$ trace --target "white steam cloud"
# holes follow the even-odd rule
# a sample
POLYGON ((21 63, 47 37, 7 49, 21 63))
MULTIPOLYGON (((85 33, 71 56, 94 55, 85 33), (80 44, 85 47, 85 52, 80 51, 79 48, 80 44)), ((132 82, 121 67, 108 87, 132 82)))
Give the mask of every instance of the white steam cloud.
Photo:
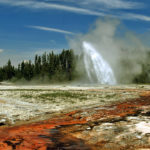
MULTIPOLYGON (((69 41, 70 45, 70 47, 74 49, 76 53, 80 55, 80 56, 84 55, 84 53, 82 45, 83 41, 86 41, 91 43, 101 54, 105 60, 109 63, 113 70, 118 83, 131 83, 134 77, 142 72, 142 69, 141 64, 143 64, 146 59, 146 53, 147 49, 138 36, 124 29, 121 24, 120 21, 116 20, 108 19, 109 18, 102 20, 97 20, 96 22, 86 35, 78 35, 76 38, 69 41)), ((84 64, 81 59, 78 66, 78 71, 82 72, 82 76, 83 74, 85 80, 85 73, 83 68, 85 68, 84 64)))
POLYGON ((1 53, 5 50, 2 49, 0 49, 0 53, 1 53))

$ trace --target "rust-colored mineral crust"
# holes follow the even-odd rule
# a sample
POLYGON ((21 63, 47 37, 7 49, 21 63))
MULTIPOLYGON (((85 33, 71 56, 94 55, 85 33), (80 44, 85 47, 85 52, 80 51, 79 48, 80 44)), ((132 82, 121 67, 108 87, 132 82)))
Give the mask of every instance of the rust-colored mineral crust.
POLYGON ((141 94, 141 98, 135 99, 109 106, 102 107, 102 106, 78 110, 50 119, 51 120, 42 121, 35 123, 23 125, 12 127, 0 127, 0 150, 97 150, 107 150, 140 149, 145 148, 150 149, 150 132, 144 135, 140 130, 139 123, 142 122, 148 123, 150 112, 150 92, 146 92, 141 94))

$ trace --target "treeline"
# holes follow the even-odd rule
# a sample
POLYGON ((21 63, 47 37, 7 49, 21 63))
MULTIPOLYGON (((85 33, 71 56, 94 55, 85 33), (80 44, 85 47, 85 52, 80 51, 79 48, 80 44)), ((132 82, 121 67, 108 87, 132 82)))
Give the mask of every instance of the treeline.
POLYGON ((134 79, 133 78, 133 83, 138 83, 136 84, 143 83, 150 83, 150 52, 147 52, 147 55, 145 56, 147 56, 145 60, 145 63, 141 64, 141 66, 142 70, 140 74, 136 75, 134 79))
MULTIPOLYGON (((40 56, 41 55, 35 55, 33 62, 31 60, 27 61, 23 61, 16 67, 12 65, 11 60, 8 60, 7 64, 2 67, 0 67, 0 82, 3 81, 10 81, 14 82, 21 81, 35 81, 39 83, 63 82, 70 81, 77 79, 84 81, 84 80, 88 82, 86 77, 87 77, 83 63, 82 58, 83 60, 83 56, 74 55, 73 50, 61 50, 63 51, 59 54, 55 54, 53 51, 49 53, 44 53, 40 56)), ((140 63, 142 70, 140 74, 135 74, 137 75, 132 76, 132 83, 138 83, 136 84, 143 83, 150 83, 150 62, 149 64, 150 57, 150 53, 147 53, 147 57, 144 63, 140 63)), ((131 64, 131 62, 126 59, 125 58, 122 65, 127 67, 128 69, 131 64)))
MULTIPOLYGON (((126 83, 144 84, 149 84, 150 82, 150 51, 143 52, 145 53, 143 55, 142 52, 140 56, 140 54, 137 55, 135 54, 138 52, 134 51, 132 52, 134 53, 128 53, 127 51, 127 55, 124 55, 124 60, 123 58, 120 62, 121 66, 124 70, 122 70, 122 74, 121 76, 123 77, 123 81, 127 80, 126 79, 130 81, 126 83), (131 57, 129 60, 128 57, 130 55, 136 55, 136 56, 135 56, 136 59, 131 59, 132 58, 135 58, 133 57, 131 57)), ((123 82, 121 83, 125 83, 127 82, 123 82)))
POLYGON ((45 79, 49 81, 69 81, 75 78, 75 60, 76 56, 74 55, 73 50, 64 50, 59 54, 54 54, 53 50, 51 53, 44 53, 42 56, 36 55, 35 56, 33 64, 31 60, 28 61, 24 61, 19 64, 18 67, 14 67, 11 63, 11 60, 8 60, 8 63, 4 66, 0 68, 0 81, 9 80, 13 81, 24 80, 30 81, 33 79, 39 79, 42 81, 46 80, 45 79))

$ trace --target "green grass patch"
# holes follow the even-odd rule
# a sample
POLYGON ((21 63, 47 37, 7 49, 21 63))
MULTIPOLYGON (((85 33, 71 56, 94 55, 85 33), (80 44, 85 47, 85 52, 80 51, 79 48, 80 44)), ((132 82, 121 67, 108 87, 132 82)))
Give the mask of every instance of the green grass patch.
POLYGON ((57 98, 65 100, 66 99, 75 99, 86 100, 87 99, 87 95, 85 94, 71 92, 65 91, 58 91, 60 92, 56 91, 58 92, 48 93, 41 94, 37 97, 40 99, 46 99, 50 100, 57 99, 57 98))
POLYGON ((104 97, 106 98, 110 99, 108 98, 113 98, 117 96, 117 94, 115 93, 111 94, 109 94, 104 97))
POLYGON ((20 96, 23 98, 26 98, 29 99, 34 97, 31 95, 25 94, 20 96))

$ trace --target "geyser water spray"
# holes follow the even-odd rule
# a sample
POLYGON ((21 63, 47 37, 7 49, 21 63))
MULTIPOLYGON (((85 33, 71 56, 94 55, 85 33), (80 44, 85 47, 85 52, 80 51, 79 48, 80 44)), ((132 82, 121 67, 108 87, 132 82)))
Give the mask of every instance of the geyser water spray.
POLYGON ((112 69, 110 65, 106 62, 99 52, 95 49, 91 43, 85 41, 83 42, 84 58, 84 63, 87 75, 89 79, 92 83, 95 81, 98 83, 103 84, 107 84, 112 85, 116 84, 116 80, 112 69))

